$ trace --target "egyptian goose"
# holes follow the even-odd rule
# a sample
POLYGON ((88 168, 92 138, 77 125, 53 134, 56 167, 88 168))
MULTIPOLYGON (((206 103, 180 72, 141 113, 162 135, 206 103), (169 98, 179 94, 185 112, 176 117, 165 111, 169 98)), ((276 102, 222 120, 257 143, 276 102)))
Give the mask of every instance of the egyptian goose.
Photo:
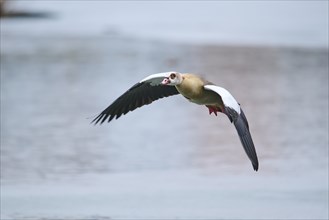
POLYGON ((118 118, 122 115, 134 110, 139 107, 152 103, 152 102, 161 98, 179 94, 179 93, 191 102, 201 105, 205 105, 209 110, 209 114, 214 113, 217 117, 217 112, 224 113, 235 126, 245 151, 250 160, 255 171, 258 171, 258 160, 256 152, 250 132, 248 122, 239 104, 231 94, 225 89, 215 85, 193 74, 184 74, 176 72, 164 72, 150 75, 134 85, 97 116, 92 122, 96 124, 99 123, 101 124, 107 120, 109 122, 114 118, 118 118))

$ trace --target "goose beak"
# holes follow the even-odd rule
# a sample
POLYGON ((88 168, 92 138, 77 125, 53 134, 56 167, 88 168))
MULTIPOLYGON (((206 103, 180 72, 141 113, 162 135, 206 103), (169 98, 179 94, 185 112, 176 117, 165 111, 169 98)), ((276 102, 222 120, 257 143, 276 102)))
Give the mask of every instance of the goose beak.
POLYGON ((163 85, 168 85, 170 82, 169 78, 164 78, 162 82, 160 83, 163 85))

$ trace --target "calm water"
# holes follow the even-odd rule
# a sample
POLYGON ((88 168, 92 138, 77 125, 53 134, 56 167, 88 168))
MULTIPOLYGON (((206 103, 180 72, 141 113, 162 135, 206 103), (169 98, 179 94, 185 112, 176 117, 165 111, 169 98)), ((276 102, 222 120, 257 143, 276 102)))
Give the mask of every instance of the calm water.
POLYGON ((140 41, 121 38, 47 38, 4 36, 1 52, 1 159, 2 216, 7 217, 34 218, 73 217, 82 218, 93 217, 150 217, 241 218, 248 217, 271 218, 324 218, 328 216, 328 56, 327 50, 313 49, 192 46, 140 41), (209 116, 206 107, 192 105, 179 96, 159 101, 129 114, 110 124, 95 126, 89 124, 91 119, 119 95, 137 81, 149 74, 172 69, 203 74, 212 81, 230 90, 240 102, 247 115, 260 160, 260 171, 255 173, 243 151, 234 128, 224 116, 209 116), (262 207, 262 211, 256 211, 247 205, 238 214, 235 210, 236 203, 262 207))
POLYGON ((149 19, 159 9, 159 5, 141 5, 127 9, 125 4, 109 3, 106 8, 100 1, 96 6, 84 3, 77 7, 73 1, 63 6, 56 1, 44 3, 38 1, 28 5, 34 10, 53 10, 58 14, 50 20, 1 20, 1 33, 1 219, 100 219, 119 218, 141 219, 178 218, 192 219, 328 219, 328 60, 327 21, 321 19, 327 12, 326 2, 313 5, 305 1, 298 6, 298 14, 294 5, 264 5, 240 7, 246 19, 245 24, 239 23, 230 4, 206 6, 191 20, 186 18, 199 8, 198 2, 191 4, 187 11, 181 2, 173 9, 163 2, 161 8, 169 7, 171 16, 167 19, 149 19), (206 107, 193 105, 180 96, 163 99, 130 113, 116 121, 100 126, 91 126, 90 121, 129 87, 149 74, 171 70, 198 73, 215 83, 228 89, 241 104, 248 119, 260 162, 260 170, 255 173, 242 148, 234 127, 224 115, 209 116, 206 107), (245 44, 259 42, 261 46, 216 46, 211 39, 226 44, 225 35, 213 30, 222 30, 227 33, 226 37, 245 36, 231 41, 245 44), (84 17, 87 8, 100 12, 91 19, 84 17), (225 26, 218 14, 231 21, 232 26, 225 26), (177 10, 182 12, 183 22, 176 22, 177 10), (257 21, 265 16, 268 22, 257 25, 257 21), (177 35, 162 35, 177 28, 177 35), (200 44, 180 43, 185 37, 187 42, 196 41, 200 44), (282 15, 277 21, 274 16, 279 10, 282 15), (290 14, 297 15, 292 19, 284 20, 290 14), (201 26, 206 35, 198 35, 201 26), (240 27, 249 27, 247 32, 240 27), (125 16, 135 12, 135 16, 125 16), (210 16, 201 16, 203 12, 210 16))

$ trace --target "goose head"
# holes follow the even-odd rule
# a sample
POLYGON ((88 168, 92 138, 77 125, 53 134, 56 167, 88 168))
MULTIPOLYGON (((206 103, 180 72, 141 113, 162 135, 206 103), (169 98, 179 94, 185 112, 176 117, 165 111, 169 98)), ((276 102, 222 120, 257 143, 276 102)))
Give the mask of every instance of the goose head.
POLYGON ((181 84, 183 79, 182 74, 181 74, 177 72, 169 72, 168 75, 168 77, 165 77, 161 83, 163 85, 169 85, 173 86, 181 84))

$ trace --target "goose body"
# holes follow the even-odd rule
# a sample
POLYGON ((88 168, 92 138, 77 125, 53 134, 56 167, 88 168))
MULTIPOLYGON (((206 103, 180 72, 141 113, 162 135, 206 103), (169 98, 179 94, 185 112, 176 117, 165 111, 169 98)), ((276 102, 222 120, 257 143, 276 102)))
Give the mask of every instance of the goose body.
POLYGON ((224 113, 235 126, 244 149, 252 164, 255 171, 258 171, 258 160, 256 152, 250 132, 247 119, 239 104, 231 94, 225 89, 215 85, 194 74, 173 72, 164 72, 150 75, 137 83, 119 97, 109 106, 96 117, 92 122, 96 124, 99 123, 101 124, 107 120, 109 122, 113 119, 132 111, 139 107, 149 104, 158 99, 174 95, 180 94, 182 95, 191 102, 200 105, 205 105, 209 110, 209 114, 214 113, 217 117, 217 112, 224 113))

